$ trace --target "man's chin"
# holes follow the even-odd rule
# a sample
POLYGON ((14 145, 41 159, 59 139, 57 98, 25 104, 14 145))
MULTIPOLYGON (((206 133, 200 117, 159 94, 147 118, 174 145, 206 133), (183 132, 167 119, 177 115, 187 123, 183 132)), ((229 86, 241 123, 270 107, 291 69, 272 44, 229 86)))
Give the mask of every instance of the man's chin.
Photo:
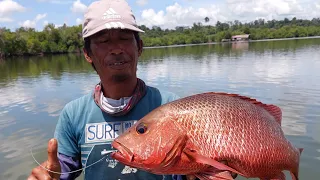
POLYGON ((112 78, 113 81, 119 83, 124 82, 130 78, 130 75, 126 74, 115 74, 117 75, 113 75, 112 78))

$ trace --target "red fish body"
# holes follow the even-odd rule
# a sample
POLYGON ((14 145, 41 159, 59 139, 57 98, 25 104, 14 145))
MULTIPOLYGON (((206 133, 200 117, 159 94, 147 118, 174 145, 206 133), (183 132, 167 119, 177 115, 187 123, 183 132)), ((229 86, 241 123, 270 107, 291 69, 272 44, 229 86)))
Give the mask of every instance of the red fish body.
POLYGON ((126 132, 113 141, 113 146, 120 151, 112 155, 114 158, 127 165, 148 171, 157 174, 178 174, 193 175, 201 179, 233 179, 232 172, 248 178, 273 179, 285 180, 285 177, 282 171, 286 170, 290 171, 293 179, 298 179, 299 163, 300 156, 302 149, 295 148, 286 138, 281 128, 282 111, 277 106, 264 104, 253 99, 233 94, 219 93, 204 93, 191 96, 174 101, 159 107, 144 117, 126 132))

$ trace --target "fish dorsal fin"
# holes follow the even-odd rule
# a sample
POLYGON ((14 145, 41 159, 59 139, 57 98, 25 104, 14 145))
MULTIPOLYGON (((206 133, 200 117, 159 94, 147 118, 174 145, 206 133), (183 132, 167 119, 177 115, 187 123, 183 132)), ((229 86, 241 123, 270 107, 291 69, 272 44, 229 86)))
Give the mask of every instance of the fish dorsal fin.
POLYGON ((234 97, 239 98, 241 99, 252 103, 263 108, 271 114, 280 125, 281 125, 282 117, 282 113, 281 109, 277 106, 270 104, 270 105, 262 103, 263 102, 257 101, 258 100, 246 96, 242 96, 238 94, 227 93, 221 92, 208 92, 203 94, 211 94, 222 95, 234 97))
POLYGON ((269 105, 263 104, 264 106, 263 105, 264 109, 265 109, 275 118, 277 122, 281 125, 282 117, 282 113, 281 109, 277 106, 273 105, 269 105))

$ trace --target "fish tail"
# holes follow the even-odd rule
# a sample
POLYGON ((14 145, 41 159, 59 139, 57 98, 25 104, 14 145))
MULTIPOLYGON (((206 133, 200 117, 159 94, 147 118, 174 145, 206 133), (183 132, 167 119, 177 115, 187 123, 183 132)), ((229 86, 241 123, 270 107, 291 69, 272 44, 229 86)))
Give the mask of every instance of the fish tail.
POLYGON ((302 153, 303 149, 304 148, 298 148, 299 152, 298 162, 296 166, 293 171, 290 172, 291 176, 292 176, 292 180, 299 180, 299 171, 300 157, 302 153))

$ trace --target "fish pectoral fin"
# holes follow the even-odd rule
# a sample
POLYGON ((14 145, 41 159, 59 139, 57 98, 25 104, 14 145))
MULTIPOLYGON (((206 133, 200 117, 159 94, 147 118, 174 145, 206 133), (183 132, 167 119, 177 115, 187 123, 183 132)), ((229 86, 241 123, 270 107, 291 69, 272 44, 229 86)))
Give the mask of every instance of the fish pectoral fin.
POLYGON ((210 158, 204 156, 197 153, 196 151, 185 148, 183 151, 190 159, 192 159, 198 163, 206 164, 211 166, 217 169, 226 171, 230 171, 243 176, 243 174, 232 168, 222 163, 210 158))
POLYGON ((213 170, 212 172, 212 170, 207 172, 208 171, 201 173, 194 175, 201 180, 234 180, 234 176, 233 178, 231 174, 229 171, 221 171, 217 169, 213 170))
POLYGON ((185 135, 179 137, 174 144, 174 145, 166 155, 166 156, 162 161, 160 165, 163 168, 171 168, 169 167, 175 165, 175 164, 179 159, 180 158, 184 148, 188 139, 189 138, 185 135))

